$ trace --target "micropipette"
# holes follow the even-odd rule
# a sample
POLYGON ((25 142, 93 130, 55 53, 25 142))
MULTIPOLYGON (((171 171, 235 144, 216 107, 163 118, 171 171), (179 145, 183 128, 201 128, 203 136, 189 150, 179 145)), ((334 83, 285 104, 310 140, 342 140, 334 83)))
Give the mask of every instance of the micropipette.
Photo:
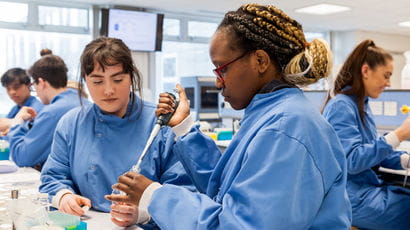
MULTIPOLYGON (((165 114, 160 115, 158 118, 146 144, 144 149, 137 162, 131 169, 131 171, 135 172, 140 173, 141 169, 140 167, 141 163, 147 152, 153 141, 159 132, 160 128, 163 126, 167 125, 169 121, 176 109, 178 105, 178 101, 175 101, 174 112, 172 112, 165 114)), ((174 94, 170 93, 169 94, 176 100, 176 98, 174 94)))
MULTIPOLYGON (((141 155, 140 156, 136 164, 131 167, 130 171, 138 173, 142 172, 141 171, 140 165, 147 152, 153 141, 158 134, 160 130, 161 127, 167 125, 170 119, 178 106, 179 102, 174 94, 170 93, 168 93, 175 101, 174 111, 169 113, 160 115, 157 120, 152 131, 151 131, 150 135, 141 155)), ((121 191, 114 189, 111 194, 118 194, 125 195, 125 193, 121 191)), ((178 89, 174 89, 174 92, 177 93, 179 92, 178 89)))

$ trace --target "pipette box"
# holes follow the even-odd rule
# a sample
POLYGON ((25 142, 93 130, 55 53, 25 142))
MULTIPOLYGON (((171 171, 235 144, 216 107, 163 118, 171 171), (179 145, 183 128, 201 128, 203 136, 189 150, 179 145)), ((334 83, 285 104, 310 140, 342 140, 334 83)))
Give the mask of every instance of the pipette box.
POLYGON ((217 140, 231 140, 233 135, 233 131, 229 130, 231 131, 218 131, 217 134, 217 140))

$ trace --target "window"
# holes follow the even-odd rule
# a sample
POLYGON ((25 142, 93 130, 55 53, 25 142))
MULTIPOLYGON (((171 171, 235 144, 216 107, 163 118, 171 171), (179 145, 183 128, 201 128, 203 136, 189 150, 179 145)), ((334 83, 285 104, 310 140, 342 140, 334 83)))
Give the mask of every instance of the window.
MULTIPOLYGON (((92 39, 89 16, 90 6, 86 6, 82 5, 77 7, 70 5, 69 7, 61 6, 50 6, 40 5, 31 0, 26 3, 19 3, 5 2, 0 0, 0 50, 2 50, 2 55, 0 55, 0 76, 10 68, 19 67, 27 69, 40 57, 39 51, 44 48, 49 48, 57 55, 63 58, 69 70, 68 75, 69 79, 77 79, 79 75, 79 59, 82 51, 87 43, 92 39)), ((9 98, 4 87, 0 86, 0 117, 5 116, 14 104, 9 98)))
POLYGON ((3 63, 0 67, 0 74, 4 73, 8 68, 19 67, 27 69, 40 57, 39 51, 44 48, 48 48, 52 50, 54 54, 58 55, 64 60, 69 70, 69 79, 76 79, 78 76, 79 60, 81 52, 87 43, 91 40, 91 36, 87 34, 64 34, 52 32, 28 31, 18 30, 0 29, 0 50, 3 50, 3 55, 0 55, 0 63, 3 63))
POLYGON ((166 13, 164 21, 164 39, 162 47, 162 52, 155 53, 155 69, 156 77, 155 92, 154 99, 162 92, 172 90, 177 82, 180 82, 180 78, 187 76, 214 76, 212 71, 213 67, 209 55, 209 42, 219 23, 213 21, 216 19, 202 19, 199 22, 197 18, 193 19, 182 17, 168 18, 166 13))
POLYGON ((163 74, 161 75, 165 78, 175 78, 177 77, 176 72, 177 74, 177 57, 176 53, 173 53, 173 55, 169 54, 170 55, 163 55, 162 58, 162 68, 163 74))
POLYGON ((191 37, 205 37, 210 38, 216 30, 218 25, 217 23, 204 22, 194 21, 189 21, 188 24, 188 35, 191 37))
POLYGON ((5 2, 0 2, 0 21, 4 22, 8 22, 23 23, 27 22, 28 12, 28 4, 21 3, 5 2))
POLYGON ((175 83, 180 82, 180 78, 186 76, 213 76, 212 70, 213 66, 209 57, 209 44, 205 43, 195 43, 183 42, 163 41, 163 51, 156 54, 157 68, 156 72, 160 75, 157 79, 156 92, 156 97, 161 92, 175 88, 175 83))
POLYGON ((308 42, 310 42, 315 39, 318 38, 322 39, 326 41, 330 44, 329 41, 329 33, 327 32, 305 32, 305 37, 308 42))
POLYGON ((176 19, 165 19, 164 22, 163 28, 163 32, 165 36, 179 36, 180 34, 180 20, 176 19))
POLYGON ((64 26, 81 27, 88 28, 89 24, 88 19, 88 9, 72 8, 57 7, 45 6, 39 6, 39 25, 51 25, 64 26))

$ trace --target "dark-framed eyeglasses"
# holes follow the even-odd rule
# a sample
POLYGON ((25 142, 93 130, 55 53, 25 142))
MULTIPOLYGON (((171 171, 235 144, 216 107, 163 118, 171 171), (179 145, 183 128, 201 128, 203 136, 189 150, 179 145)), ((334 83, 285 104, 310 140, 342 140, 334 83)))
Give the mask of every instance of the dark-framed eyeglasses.
POLYGON ((221 71, 229 65, 242 58, 247 54, 250 52, 246 52, 244 53, 238 57, 218 67, 214 69, 213 70, 214 73, 218 79, 224 83, 223 73, 221 71))

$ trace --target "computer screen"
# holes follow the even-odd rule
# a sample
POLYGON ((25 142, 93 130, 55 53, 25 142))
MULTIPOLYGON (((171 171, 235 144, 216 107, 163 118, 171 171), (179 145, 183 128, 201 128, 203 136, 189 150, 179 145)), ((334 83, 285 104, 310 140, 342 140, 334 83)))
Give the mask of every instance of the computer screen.
POLYGON ((161 51, 162 37, 163 14, 150 13, 141 11, 118 9, 103 9, 102 12, 101 35, 121 39, 132 51, 161 51))

